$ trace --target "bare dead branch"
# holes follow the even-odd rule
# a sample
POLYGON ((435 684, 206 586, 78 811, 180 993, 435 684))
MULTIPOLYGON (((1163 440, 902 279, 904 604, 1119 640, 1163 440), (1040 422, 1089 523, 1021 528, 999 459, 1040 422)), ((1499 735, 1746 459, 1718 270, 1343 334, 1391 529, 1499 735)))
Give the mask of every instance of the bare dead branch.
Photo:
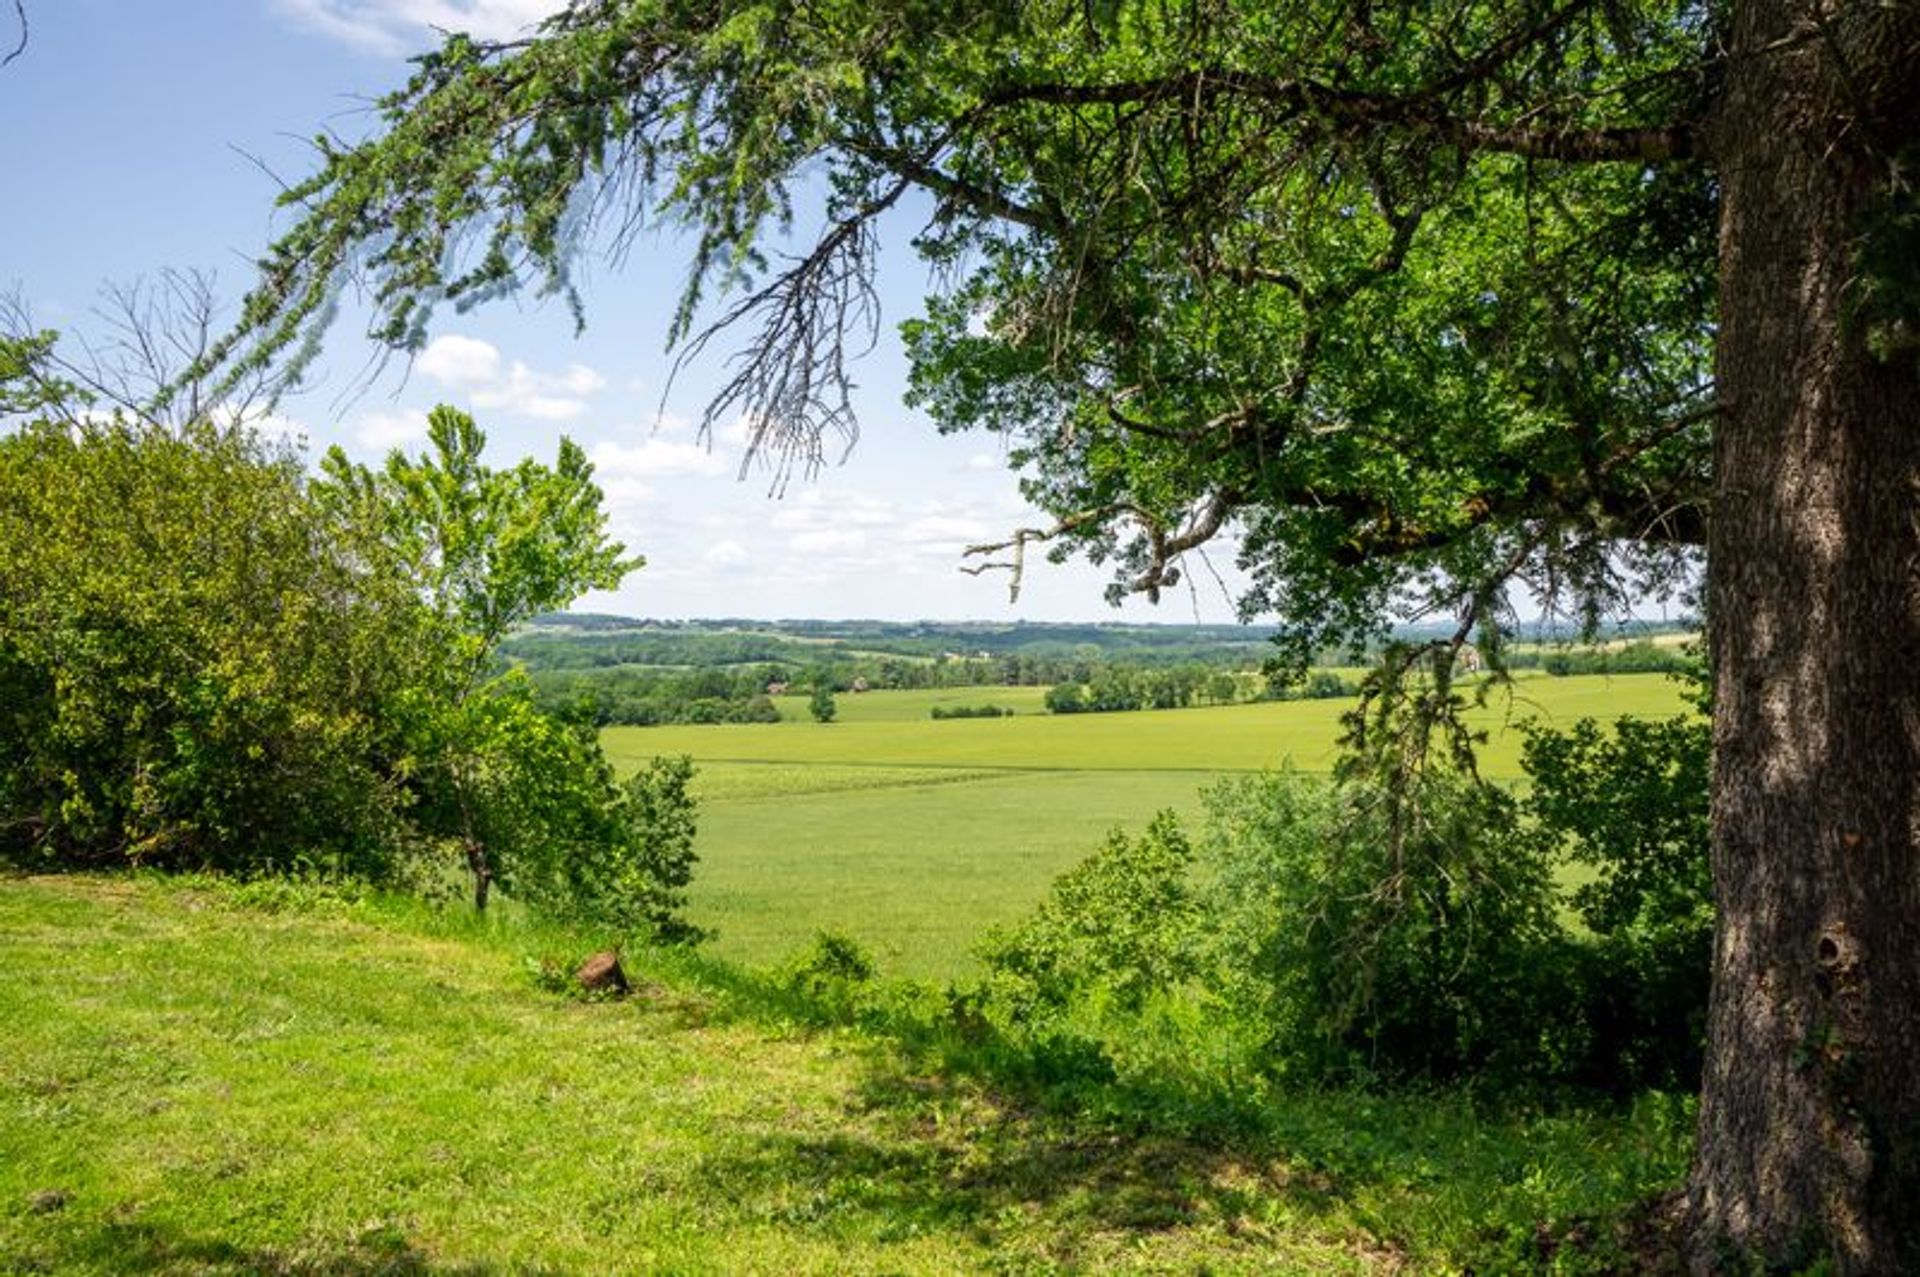
MULTIPOLYGON (((228 387, 218 387, 207 376, 195 375, 224 325, 213 276, 207 272, 168 269, 154 279, 107 285, 93 311, 100 335, 72 332, 66 339, 77 355, 49 351, 45 373, 29 370, 47 388, 56 378, 78 388, 89 402, 69 409, 76 412, 88 406, 175 429, 191 421, 215 420, 234 426, 265 417, 287 386, 278 374, 256 373, 228 387)), ((30 308, 17 296, 0 297, 0 331, 18 335, 34 331, 30 308)))
POLYGON ((1017 602, 1024 577, 1027 546, 1046 543, 1091 525, 1105 525, 1120 518, 1136 523, 1147 543, 1147 564, 1122 588, 1129 593, 1144 593, 1151 602, 1158 603, 1161 589, 1177 585, 1182 577, 1177 563, 1182 555, 1201 546, 1217 534, 1238 503, 1232 492, 1214 492, 1186 517, 1178 531, 1169 531, 1161 519, 1135 503, 1121 502, 1082 511, 1061 518, 1048 528, 1019 528, 1004 540, 968 546, 964 557, 981 557, 1011 551, 1012 558, 962 566, 960 570, 975 577, 989 571, 1009 571, 1010 602, 1017 602))
POLYGON ((699 430, 707 439, 723 417, 737 411, 748 423, 751 432, 741 471, 744 478, 754 461, 772 455, 775 492, 782 490, 796 467, 809 477, 825 465, 825 437, 836 433, 849 448, 858 437, 849 364, 878 341, 880 308, 874 284, 874 220, 895 204, 912 184, 903 177, 884 193, 834 223, 809 252, 756 291, 738 301, 686 343, 675 360, 667 388, 689 362, 698 357, 716 335, 750 319, 759 319, 758 334, 728 362, 736 371, 705 408, 699 430))
POLYGON ((0 58, 0 69, 3 69, 23 54, 28 45, 30 32, 28 17, 23 0, 14 0, 14 6, 20 29, 19 39, 16 44, 4 58, 0 58))

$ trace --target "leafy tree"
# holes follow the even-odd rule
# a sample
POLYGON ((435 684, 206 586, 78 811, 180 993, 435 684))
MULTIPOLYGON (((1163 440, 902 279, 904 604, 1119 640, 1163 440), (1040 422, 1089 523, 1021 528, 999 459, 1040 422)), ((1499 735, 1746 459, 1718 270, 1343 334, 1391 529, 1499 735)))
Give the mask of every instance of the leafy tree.
MULTIPOLYGON (((542 899, 598 907, 586 868, 610 843, 621 824, 620 799, 589 722, 570 724, 541 713, 525 675, 496 669, 496 649, 511 628, 540 613, 562 608, 590 588, 612 588, 640 562, 607 538, 599 494, 583 451, 564 438, 554 467, 524 460, 510 470, 494 470, 481 462, 486 437, 466 414, 442 405, 429 414, 429 451, 416 458, 395 450, 379 471, 353 462, 337 446, 323 459, 313 498, 339 526, 357 529, 356 539, 377 547, 379 574, 403 582, 421 604, 421 634, 405 689, 391 707, 404 726, 416 819, 428 833, 458 841, 473 879, 475 907, 485 909, 494 881, 542 899)), ((590 879, 599 888, 619 877, 601 872, 590 879)))
POLYGON ((819 723, 831 723, 836 716, 837 709, 832 686, 830 682, 823 678, 814 684, 809 700, 809 712, 814 720, 819 723))
POLYGON ((304 213, 270 253, 238 334, 213 354, 238 375, 306 347, 348 277, 368 282, 380 340, 417 346, 435 304, 493 296, 524 278, 565 293, 578 230, 629 233, 656 212, 692 227, 696 246, 675 336, 689 338, 707 289, 737 290, 718 322, 757 325, 707 418, 742 410, 787 465, 818 465, 828 436, 853 432, 844 347, 872 331, 875 223, 920 190, 933 204, 919 244, 952 284, 907 331, 916 395, 942 425, 1006 429, 1030 495, 1056 517, 1004 546, 1015 574, 1034 544, 1112 560, 1118 589, 1157 594, 1177 581, 1180 556, 1234 525, 1256 585, 1245 606, 1281 615, 1297 656, 1330 639, 1374 636, 1395 607, 1449 608, 1493 647, 1507 581, 1521 575, 1593 615, 1635 589, 1680 581, 1705 547, 1715 675, 1714 854, 1720 925, 1700 1137, 1690 1196, 1696 1266, 1731 1253, 1784 1264, 1824 1250, 1848 1270, 1920 1270, 1920 1058, 1905 1036, 1920 1016, 1920 943, 1914 933, 1920 721, 1920 525, 1910 516, 1920 459, 1920 221, 1909 176, 1920 149, 1920 5, 1800 0, 1563 0, 1032 3, 983 9, 900 1, 580 0, 530 40, 491 46, 454 36, 382 105, 382 129, 351 146, 323 139, 320 171, 285 196, 304 213), (822 227, 812 247, 775 265, 759 250, 792 226, 800 200, 818 200, 822 227))

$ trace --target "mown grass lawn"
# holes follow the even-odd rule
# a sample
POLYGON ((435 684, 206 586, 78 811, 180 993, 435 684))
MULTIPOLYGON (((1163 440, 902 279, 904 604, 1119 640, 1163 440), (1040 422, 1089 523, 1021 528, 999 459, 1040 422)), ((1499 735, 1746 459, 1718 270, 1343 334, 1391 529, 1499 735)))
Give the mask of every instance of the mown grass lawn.
MULTIPOLYGON (((819 929, 843 931, 870 946, 889 972, 941 979, 970 970, 972 946, 987 927, 1014 919, 1038 901, 1056 876, 1094 850, 1112 827, 1138 829, 1160 808, 1196 813, 1201 789, 1223 774, 1291 764, 1315 772, 1331 765, 1348 700, 1299 701, 1171 711, 1055 716, 1028 712, 1043 694, 1034 688, 965 688, 841 695, 837 722, 608 729, 602 737, 614 762, 628 769, 656 754, 688 753, 700 766, 701 827, 692 916, 718 931, 717 952, 743 961, 771 964, 801 949, 819 929), (926 711, 934 703, 1007 704, 1022 710, 1012 718, 932 721, 926 711)), ((1491 737, 1482 752, 1483 772, 1499 780, 1519 778, 1520 721, 1537 719, 1566 726, 1581 717, 1666 716, 1684 709, 1681 687, 1662 675, 1522 678, 1475 715, 1491 737)))
POLYGON ((932 1060, 875 1031, 803 1029, 764 984, 699 959, 633 954, 649 983, 632 1001, 589 1004, 544 991, 523 970, 528 958, 581 942, 500 919, 486 927, 397 903, 155 881, 0 878, 0 1272, 77 1274, 1273 1272, 1308 1273, 1509 1271, 1541 1257, 1535 1235, 1605 1239, 1628 1204, 1674 1182, 1686 1157, 1687 1106, 1650 1099, 1625 1112, 1504 1112, 1448 1095, 1266 1094, 1230 1127, 1143 1118, 1179 1107, 1102 1094, 1052 1096, 932 1060))

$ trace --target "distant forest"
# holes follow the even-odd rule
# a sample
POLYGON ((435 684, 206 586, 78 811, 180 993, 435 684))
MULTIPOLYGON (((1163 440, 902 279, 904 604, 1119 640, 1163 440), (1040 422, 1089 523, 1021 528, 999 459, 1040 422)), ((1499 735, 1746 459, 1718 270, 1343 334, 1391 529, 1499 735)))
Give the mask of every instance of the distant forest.
MULTIPOLYGON (((526 670, 548 705, 582 710, 601 723, 634 724, 772 722, 780 717, 771 697, 785 691, 1013 686, 1053 687, 1047 706, 1054 712, 1088 712, 1349 694, 1353 686, 1324 667, 1366 663, 1365 652, 1324 652, 1309 672, 1278 669, 1270 631, 1247 626, 1066 623, 691 620, 653 621, 599 614, 549 614, 504 641, 500 656, 526 670)), ((1615 628, 1609 646, 1575 645, 1567 628, 1541 624, 1518 627, 1503 658, 1510 668, 1543 668, 1550 674, 1653 671, 1677 668, 1691 658, 1668 638, 1696 628, 1685 622, 1633 622, 1615 628)), ((1451 627, 1404 630, 1399 637, 1439 637, 1451 627)))

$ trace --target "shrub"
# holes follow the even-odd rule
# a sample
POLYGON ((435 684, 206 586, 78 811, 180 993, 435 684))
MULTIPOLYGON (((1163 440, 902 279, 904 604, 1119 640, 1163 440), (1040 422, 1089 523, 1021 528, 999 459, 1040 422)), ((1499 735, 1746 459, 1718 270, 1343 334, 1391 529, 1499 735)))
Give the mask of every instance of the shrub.
POLYGON ((1333 699, 1354 695, 1357 689, 1355 685, 1332 671, 1316 669, 1308 673, 1297 694, 1301 699, 1333 699))
POLYGON ((1044 698, 1044 706, 1050 713, 1063 714, 1085 712, 1088 708, 1082 686, 1077 683, 1060 683, 1048 688, 1044 698))
POLYGON ((869 1004, 872 983, 878 971, 869 951, 854 938, 836 931, 824 930, 817 932, 810 946, 788 963, 780 977, 785 988, 805 1003, 805 1011, 812 1017, 832 1021, 849 1021, 869 1004))
POLYGON ((1587 981, 1595 1073, 1620 1085, 1646 1084, 1682 1088, 1696 1086, 1702 1061, 1714 913, 1708 847, 1709 732, 1705 718, 1677 718, 1656 722, 1623 718, 1608 732, 1589 719, 1564 732, 1528 728, 1522 762, 1532 784, 1526 807, 1541 829, 1567 856, 1598 871, 1596 878, 1574 892, 1573 904, 1593 936, 1595 975, 1587 981))
POLYGON ((1115 830, 1100 850, 1058 879, 1039 908, 1017 927, 990 931, 978 951, 989 972, 988 994, 1015 1022, 1033 1022, 1061 1012, 1071 1003, 1090 1000, 1109 1002, 1125 1012, 1138 1012, 1151 992, 1177 984, 1192 974, 1189 951, 1196 908, 1189 879, 1194 854, 1172 811, 1161 811, 1137 839, 1115 830))
POLYGON ((176 431, 116 420, 78 424, 31 422, 0 440, 0 855, 38 866, 144 865, 254 873, 314 866, 325 873, 388 874, 402 800, 381 763, 398 750, 382 711, 411 632, 398 591, 358 570, 354 554, 302 499, 300 467, 244 431, 191 425, 176 431))
POLYGON ((1198 908, 1213 921, 1210 968, 1221 973, 1225 1001, 1268 1026, 1275 1064, 1317 1076, 1454 1077, 1471 1072, 1516 1077, 1554 1073, 1581 1050, 1579 1026, 1560 1013, 1560 988, 1578 958, 1554 917, 1556 899, 1550 863, 1506 793, 1455 774, 1429 772, 1396 793, 1376 782, 1327 783, 1285 773, 1225 783, 1210 793, 1206 852, 1213 881, 1198 908))

